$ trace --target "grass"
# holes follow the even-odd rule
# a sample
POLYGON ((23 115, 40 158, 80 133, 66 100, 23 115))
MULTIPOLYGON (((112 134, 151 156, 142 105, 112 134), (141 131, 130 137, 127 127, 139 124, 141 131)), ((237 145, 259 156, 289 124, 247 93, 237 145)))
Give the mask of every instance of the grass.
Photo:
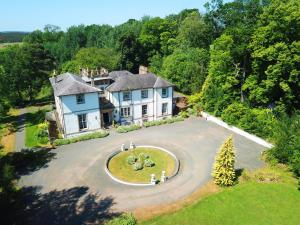
POLYGON ((148 148, 138 148, 122 152, 112 158, 109 163, 108 168, 111 173, 116 177, 124 181, 130 182, 149 183, 151 174, 155 174, 157 179, 159 180, 161 175, 162 171, 166 171, 166 175, 169 176, 172 174, 175 168, 175 162, 173 158, 167 153, 159 150, 148 148), (127 157, 133 154, 137 156, 141 153, 144 153, 148 155, 151 160, 155 162, 155 166, 151 167, 145 167, 141 170, 135 171, 132 166, 127 163, 127 157))
POLYGON ((15 150, 16 133, 15 133, 17 128, 18 122, 19 110, 17 109, 10 109, 7 116, 0 119, 0 144, 3 146, 4 152, 11 152, 15 150))
POLYGON ((210 225, 218 224, 229 225, 233 224, 237 225, 264 224, 273 225, 283 224, 290 225, 298 224, 300 220, 300 193, 297 189, 297 182, 287 170, 285 167, 272 167, 268 166, 253 172, 244 172, 240 178, 240 183, 230 188, 220 188, 218 193, 212 194, 189 206, 183 208, 174 212, 167 212, 167 214, 159 216, 149 220, 141 222, 141 224, 170 224, 174 225, 179 224, 187 224, 191 225, 195 224, 210 225))
POLYGON ((44 105, 46 106, 31 106, 27 108, 26 118, 25 135, 25 146, 27 147, 44 146, 44 145, 40 143, 37 136, 38 126, 40 123, 44 122, 45 118, 45 112, 49 111, 50 110, 50 106, 48 105, 44 105))

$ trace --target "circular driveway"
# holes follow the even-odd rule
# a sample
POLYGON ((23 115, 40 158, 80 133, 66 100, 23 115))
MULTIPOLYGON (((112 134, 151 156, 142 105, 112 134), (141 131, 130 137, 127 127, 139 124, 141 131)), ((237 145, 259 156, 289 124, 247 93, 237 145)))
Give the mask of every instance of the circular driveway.
MULTIPOLYGON (((109 197, 113 199, 114 203, 112 208, 118 210, 130 210, 146 206, 172 202, 180 199, 190 194, 203 185, 211 178, 211 170, 214 160, 215 155, 222 143, 232 132, 201 118, 191 118, 182 122, 154 127, 147 128, 123 134, 111 133, 108 137, 101 139, 96 139, 68 145, 59 147, 53 151, 56 155, 46 166, 26 176, 22 176, 19 182, 21 185, 26 187, 31 186, 40 187, 41 194, 53 191, 60 191, 70 189, 76 187, 87 187, 89 193, 101 196, 101 198, 109 197), (120 184, 112 180, 104 171, 105 163, 107 157, 124 143, 128 148, 131 140, 137 145, 150 145, 162 147, 168 149, 176 155, 180 161, 180 169, 178 175, 167 182, 163 184, 150 187, 136 187, 120 184)), ((259 156, 265 148, 241 136, 234 134, 234 143, 236 150, 237 157, 236 162, 236 168, 251 169, 257 168, 264 165, 259 156)))

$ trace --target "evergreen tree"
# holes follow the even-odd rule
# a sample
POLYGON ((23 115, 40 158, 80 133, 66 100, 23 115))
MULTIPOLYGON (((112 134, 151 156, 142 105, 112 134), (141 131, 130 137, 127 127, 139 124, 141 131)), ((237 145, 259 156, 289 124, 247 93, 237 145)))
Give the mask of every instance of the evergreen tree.
POLYGON ((233 143, 233 138, 231 135, 222 145, 217 156, 216 157, 215 162, 213 168, 213 172, 212 174, 215 184, 222 186, 229 186, 233 185, 234 180, 235 176, 234 164, 235 160, 235 155, 233 143))

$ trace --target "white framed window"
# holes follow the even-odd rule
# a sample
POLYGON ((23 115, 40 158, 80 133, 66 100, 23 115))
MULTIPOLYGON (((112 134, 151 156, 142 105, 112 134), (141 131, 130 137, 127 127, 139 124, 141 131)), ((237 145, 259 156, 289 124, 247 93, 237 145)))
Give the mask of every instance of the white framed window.
POLYGON ((167 98, 168 96, 168 88, 162 88, 162 98, 167 98))
POLYGON ((148 89, 144 90, 141 90, 141 98, 144 99, 148 98, 148 89))
POLYGON ((123 92, 123 101, 126 101, 131 100, 131 92, 129 91, 125 91, 127 92, 123 92))
POLYGON ((125 118, 130 116, 130 107, 123 107, 125 108, 121 108, 121 117, 124 117, 125 118))
POLYGON ((148 112, 147 108, 148 109, 147 105, 142 105, 142 115, 143 117, 147 115, 147 110, 148 112))
POLYGON ((168 112, 168 103, 162 103, 162 115, 166 115, 168 112))
POLYGON ((86 114, 79 114, 78 117, 79 130, 82 130, 87 128, 86 114))
POLYGON ((79 104, 84 104, 85 102, 85 98, 84 94, 77 94, 76 97, 76 103, 79 104))

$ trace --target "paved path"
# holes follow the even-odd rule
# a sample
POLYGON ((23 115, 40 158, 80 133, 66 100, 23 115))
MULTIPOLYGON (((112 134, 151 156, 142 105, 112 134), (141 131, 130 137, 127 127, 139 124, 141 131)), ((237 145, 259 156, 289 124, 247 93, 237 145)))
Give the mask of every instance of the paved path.
POLYGON ((54 150, 55 158, 47 164, 47 166, 21 178, 20 184, 26 186, 37 186, 41 188, 41 193, 49 193, 53 191, 69 190, 75 187, 88 187, 89 192, 104 197, 111 197, 114 202, 113 209, 120 210, 130 210, 139 207, 172 202, 182 198, 190 194, 211 179, 211 170, 215 155, 220 146, 223 142, 230 134, 234 134, 234 142, 237 153, 236 167, 252 169, 260 167, 264 164, 260 159, 261 153, 265 148, 243 137, 229 131, 212 123, 200 118, 191 118, 182 122, 143 129, 123 134, 114 133, 103 139, 98 139, 62 146, 54 150), (131 140, 137 145, 151 145, 163 147, 173 152, 179 158, 181 165, 180 170, 178 175, 164 184, 153 187, 133 187, 120 184, 110 179, 104 171, 105 161, 108 155, 117 149, 124 143, 128 146, 131 140))
POLYGON ((18 126, 16 134, 16 140, 15 151, 19 151, 23 148, 25 147, 25 118, 26 108, 22 108, 21 110, 20 108, 20 113, 18 122, 18 126))

